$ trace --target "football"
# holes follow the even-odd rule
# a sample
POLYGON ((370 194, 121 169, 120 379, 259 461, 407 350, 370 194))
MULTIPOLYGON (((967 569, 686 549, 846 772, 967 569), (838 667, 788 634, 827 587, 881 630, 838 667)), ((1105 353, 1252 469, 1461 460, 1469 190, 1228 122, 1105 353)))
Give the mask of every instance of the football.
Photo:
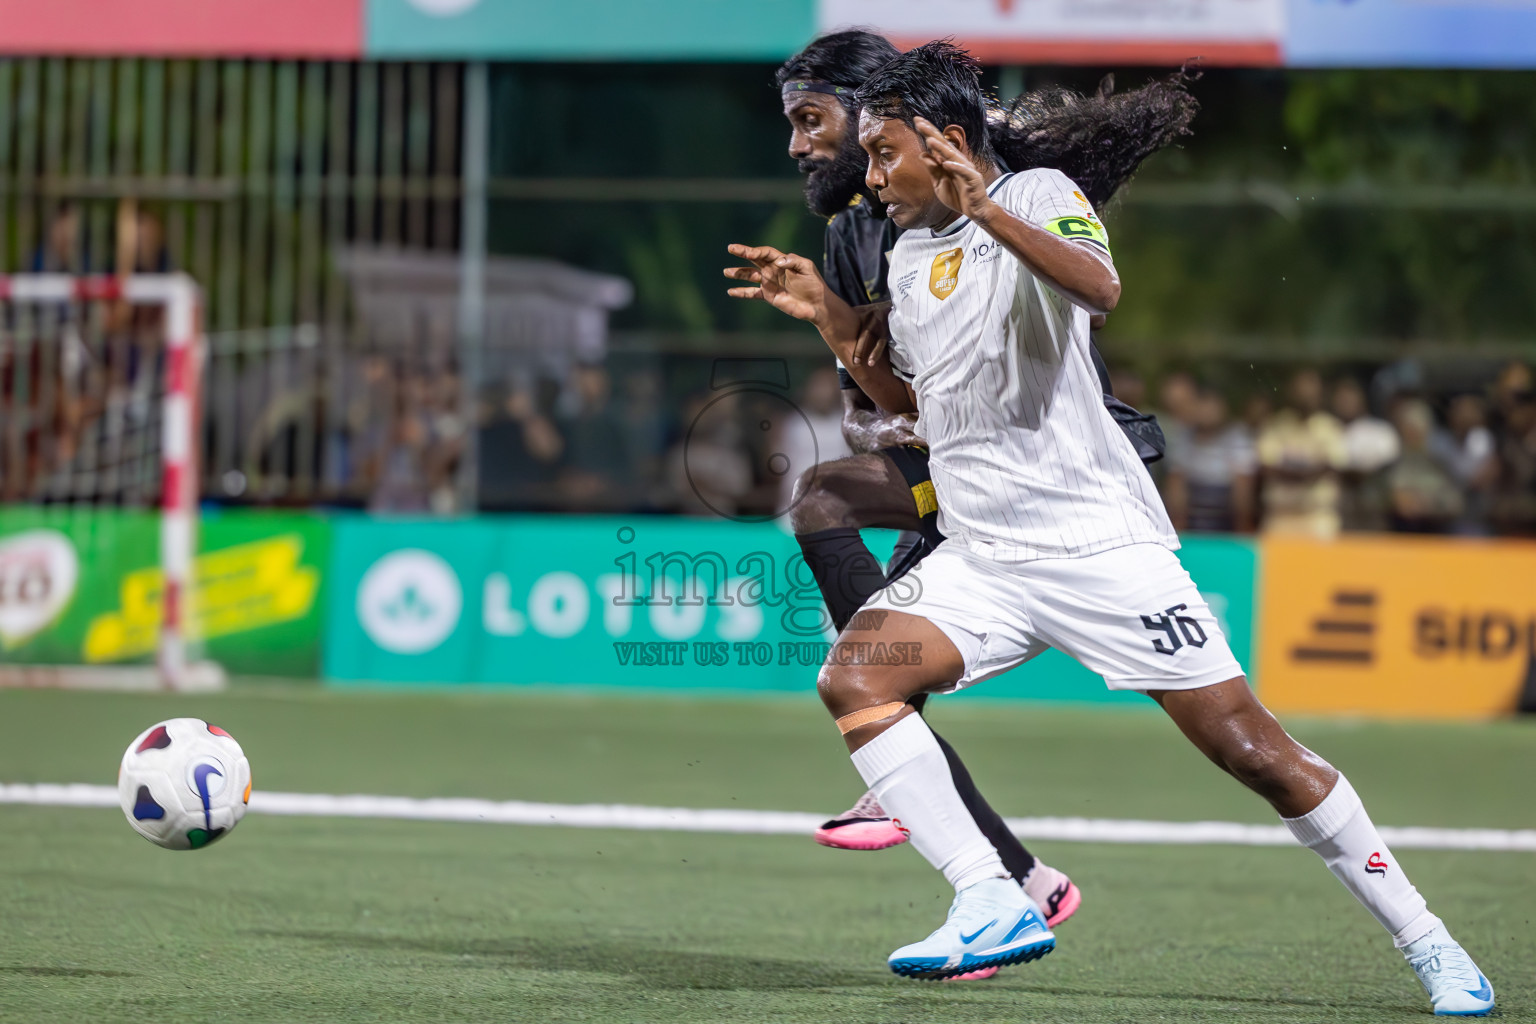
POLYGON ((130 825, 143 837, 163 848, 180 850, 201 849, 228 834, 243 817, 252 791, 250 766, 238 742, 223 729, 197 718, 176 718, 146 728, 128 747, 121 762, 118 785, 120 804, 130 825))

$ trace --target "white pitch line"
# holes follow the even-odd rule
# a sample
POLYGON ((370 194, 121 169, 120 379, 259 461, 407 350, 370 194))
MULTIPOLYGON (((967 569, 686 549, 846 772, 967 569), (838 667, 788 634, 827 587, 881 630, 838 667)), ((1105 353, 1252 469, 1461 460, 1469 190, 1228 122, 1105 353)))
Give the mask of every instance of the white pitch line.
MULTIPOLYGON (((691 809, 609 804, 561 804, 457 798, 432 798, 256 792, 249 808, 257 813, 296 816, 342 817, 714 833, 807 835, 815 830, 826 816, 810 813, 729 809, 691 809)), ((1038 817, 1006 819, 1010 829, 1025 839, 1102 843, 1268 846, 1296 845, 1285 826, 1213 821, 1181 822, 1038 817)), ((1382 837, 1394 848, 1536 852, 1536 830, 1466 829, 1381 826, 1382 837)), ((0 784, 0 803, 68 807, 117 807, 119 798, 115 787, 84 784, 0 784)))

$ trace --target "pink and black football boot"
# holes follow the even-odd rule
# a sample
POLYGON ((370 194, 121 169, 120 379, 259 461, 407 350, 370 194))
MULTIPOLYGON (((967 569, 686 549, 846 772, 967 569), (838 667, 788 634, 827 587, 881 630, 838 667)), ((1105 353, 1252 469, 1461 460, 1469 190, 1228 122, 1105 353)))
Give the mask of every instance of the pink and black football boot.
POLYGON ((908 840, 908 834, 887 815, 873 792, 866 792, 851 809, 823 824, 814 834, 815 841, 824 846, 849 850, 880 850, 898 845, 908 840))
POLYGON ((1053 929, 1071 917, 1078 909, 1082 901, 1080 890, 1065 874, 1037 860, 1036 865, 1023 884, 1024 890, 1038 905, 1045 914, 1047 926, 1053 929))

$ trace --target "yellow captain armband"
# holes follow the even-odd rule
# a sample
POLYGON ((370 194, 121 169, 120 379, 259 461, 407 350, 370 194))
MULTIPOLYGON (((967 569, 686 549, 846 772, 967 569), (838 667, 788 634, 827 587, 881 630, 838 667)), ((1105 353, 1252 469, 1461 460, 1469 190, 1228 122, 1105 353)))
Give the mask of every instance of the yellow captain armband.
POLYGON ((1082 240, 1094 243, 1108 251, 1109 247, 1107 233, 1103 225, 1090 214, 1085 216, 1067 216, 1054 219, 1045 224, 1046 229, 1062 237, 1073 240, 1082 240))

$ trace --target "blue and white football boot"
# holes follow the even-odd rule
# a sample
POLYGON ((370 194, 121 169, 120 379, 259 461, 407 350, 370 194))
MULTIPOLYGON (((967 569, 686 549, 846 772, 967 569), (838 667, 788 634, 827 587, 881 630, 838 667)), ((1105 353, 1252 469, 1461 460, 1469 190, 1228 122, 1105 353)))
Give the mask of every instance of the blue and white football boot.
POLYGON ((1405 948, 1403 953, 1431 998, 1434 1014, 1449 1016, 1484 1016, 1493 1009, 1495 1002, 1492 986, 1465 951, 1449 934, 1442 924, 1423 938, 1405 948))
POLYGON ((926 980, 938 980, 987 968, 1034 961, 1055 949, 1055 938, 1038 906, 1013 879, 993 877, 959 890, 952 904, 946 922, 926 939, 894 951, 888 959, 889 966, 896 974, 926 980))

